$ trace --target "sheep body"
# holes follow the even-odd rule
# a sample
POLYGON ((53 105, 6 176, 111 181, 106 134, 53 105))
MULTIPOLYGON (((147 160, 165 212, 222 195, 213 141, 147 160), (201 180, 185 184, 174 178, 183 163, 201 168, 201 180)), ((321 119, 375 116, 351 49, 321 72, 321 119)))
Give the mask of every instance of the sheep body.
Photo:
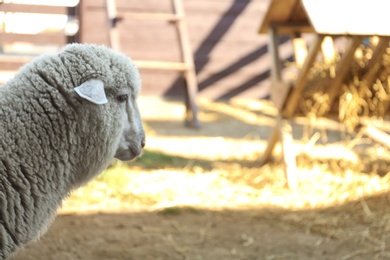
POLYGON ((44 233, 54 216, 63 199, 74 189, 85 183, 102 171, 118 153, 125 154, 117 158, 126 160, 135 158, 140 154, 144 143, 144 132, 135 100, 140 90, 140 78, 137 70, 128 58, 105 47, 95 45, 71 44, 58 53, 39 57, 23 67, 16 76, 0 89, 0 259, 6 259, 19 248, 44 233), (95 81, 103 82, 104 90, 103 94, 107 99, 105 104, 95 104, 78 95, 74 89, 90 79, 92 84, 94 88, 95 81), (118 94, 129 98, 125 103, 117 100, 118 94))

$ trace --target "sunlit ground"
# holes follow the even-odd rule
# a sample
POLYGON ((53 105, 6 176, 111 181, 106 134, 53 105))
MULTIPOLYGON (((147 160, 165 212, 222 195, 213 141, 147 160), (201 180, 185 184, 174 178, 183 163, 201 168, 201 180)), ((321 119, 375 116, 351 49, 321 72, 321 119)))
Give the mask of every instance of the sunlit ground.
MULTIPOLYGON (((298 161, 299 188, 295 191, 287 189, 283 168, 279 160, 261 167, 259 161, 266 146, 266 141, 273 125, 276 112, 270 103, 265 101, 235 100, 225 103, 201 102, 201 119, 205 126, 200 130, 185 129, 182 124, 183 108, 182 103, 169 103, 156 99, 143 98, 140 103, 147 130, 147 147, 143 157, 136 162, 128 164, 116 162, 100 176, 88 185, 74 192, 64 204, 63 211, 105 210, 122 209, 130 211, 141 210, 154 210, 172 206, 187 205, 204 208, 212 208, 273 207, 287 209, 305 209, 324 208, 359 199, 364 206, 363 198, 387 191, 389 187, 388 177, 379 177, 378 171, 384 176, 387 172, 386 155, 383 161, 376 163, 377 155, 364 158, 347 147, 350 143, 340 141, 332 145, 313 145, 310 138, 306 140, 298 139, 296 145, 297 150, 301 152, 298 161)), ((47 30, 51 31, 61 30, 66 26, 67 20, 65 16, 55 16, 49 28, 45 18, 39 19, 29 19, 29 26, 19 22, 29 17, 19 17, 23 14, 0 14, 0 20, 7 23, 6 31, 13 32, 34 33, 47 30)), ((74 5, 78 1, 66 1, 70 5, 74 5)), ((381 149, 374 147, 374 154, 381 149)))
POLYGON ((62 212, 77 211, 103 211, 107 210, 148 211, 161 210, 168 207, 187 206, 212 209, 273 208, 296 210, 303 210, 325 208, 356 200, 360 202, 366 214, 370 214, 370 209, 366 207, 364 198, 390 190, 389 176, 381 177, 375 172, 379 169, 372 161, 365 164, 363 157, 347 147, 352 142, 367 142, 363 139, 346 141, 341 140, 332 144, 314 145, 312 140, 305 142, 296 139, 296 148, 302 152, 297 158, 299 182, 299 188, 293 191, 286 187, 286 181, 282 165, 278 159, 278 150, 274 162, 261 166, 259 162, 266 145, 267 137, 274 123, 275 111, 269 101, 247 101, 233 100, 226 103, 200 102, 201 111, 202 129, 198 130, 184 128, 182 122, 183 108, 181 103, 164 101, 154 98, 141 98, 140 105, 147 131, 147 145, 143 157, 132 163, 113 162, 111 167, 88 185, 75 191, 64 204, 62 212))

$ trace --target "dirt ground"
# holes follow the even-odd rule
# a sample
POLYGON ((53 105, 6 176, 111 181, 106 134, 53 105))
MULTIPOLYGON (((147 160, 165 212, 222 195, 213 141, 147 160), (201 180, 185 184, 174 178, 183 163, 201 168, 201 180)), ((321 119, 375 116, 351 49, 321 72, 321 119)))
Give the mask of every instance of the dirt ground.
MULTIPOLYGON (((367 223, 374 220, 357 217, 364 215, 361 205, 369 205, 372 213, 384 220, 383 209, 388 206, 387 194, 378 199, 372 199, 363 204, 356 201, 323 210, 311 211, 302 211, 276 209, 269 207, 230 209, 208 209, 193 207, 177 207, 136 211, 126 210, 120 211, 107 208, 96 211, 77 211, 59 214, 47 233, 37 242, 31 244, 16 256, 15 260, 34 260, 38 259, 57 260, 72 260, 81 259, 85 260, 124 259, 152 259, 173 260, 177 259, 206 260, 222 259, 227 260, 245 259, 250 260, 303 259, 389 259, 390 255, 386 249, 389 230, 373 230, 367 223), (336 219, 343 219, 343 233, 336 233, 327 229, 336 219), (304 219, 315 219, 314 223, 305 223, 304 219), (377 214, 375 208, 382 212, 377 214)), ((236 119, 224 120, 218 125, 205 117, 203 128, 194 134, 200 136, 241 136, 255 131, 260 138, 265 140, 272 124, 263 122, 264 127, 260 128, 255 124, 236 119)), ((172 136, 188 136, 193 130, 183 129, 181 123, 174 121, 153 119, 151 115, 157 111, 148 111, 145 116, 149 130, 161 135, 172 136)), ((183 111, 169 111, 181 115, 183 111)), ((157 141, 150 145, 159 146, 157 141)), ((218 110, 215 106, 214 112, 218 110)))
MULTIPOLYGON (((88 215, 61 215, 55 220, 54 224, 40 242, 32 245, 16 258, 21 260, 46 259, 58 260, 89 259, 208 259, 301 259, 340 259, 360 246, 352 240, 348 244, 316 234, 311 234, 282 222, 278 219, 264 219, 261 211, 197 211, 184 209, 177 213, 169 214, 143 213, 125 213, 109 214, 105 213, 88 215)), ((365 255, 353 259, 370 259, 365 255)))

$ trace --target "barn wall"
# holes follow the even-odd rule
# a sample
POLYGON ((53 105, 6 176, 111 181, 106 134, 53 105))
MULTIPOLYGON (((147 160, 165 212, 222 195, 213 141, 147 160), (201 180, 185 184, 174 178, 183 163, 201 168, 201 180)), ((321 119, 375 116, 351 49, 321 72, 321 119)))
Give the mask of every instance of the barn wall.
MULTIPOLYGON (((261 20, 267 8, 267 0, 183 0, 186 14, 191 44, 193 50, 196 66, 200 92, 200 96, 216 99, 236 97, 265 97, 268 93, 270 59, 267 53, 267 36, 257 34, 261 20)), ((168 22, 137 20, 125 18, 118 26, 121 35, 120 39, 122 51, 135 59, 174 61, 179 61, 180 57, 179 47, 175 27, 168 22)), ((179 96, 183 94, 183 83, 178 72, 141 69, 143 81, 143 95, 158 95, 179 96)), ((83 42, 108 44, 103 0, 84 0, 83 42)), ((171 12, 171 0, 145 0, 141 1, 127 0, 118 0, 117 4, 119 16, 124 16, 129 11, 150 12, 171 12)))

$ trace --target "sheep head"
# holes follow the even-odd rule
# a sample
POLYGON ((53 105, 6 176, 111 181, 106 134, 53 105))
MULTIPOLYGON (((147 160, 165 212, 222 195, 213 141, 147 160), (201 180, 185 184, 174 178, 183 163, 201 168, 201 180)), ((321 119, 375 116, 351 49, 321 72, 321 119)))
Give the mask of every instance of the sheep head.
MULTIPOLYGON (((115 99, 111 101, 119 104, 119 110, 121 114, 122 123, 120 139, 114 157, 120 160, 125 161, 132 160, 141 155, 143 149, 145 145, 145 135, 139 110, 135 99, 136 95, 131 95, 129 89, 124 87, 119 90, 115 97, 115 99)), ((75 88, 75 92, 81 97, 97 105, 102 105, 109 102, 105 94, 103 81, 96 79, 91 79, 84 82, 79 86, 75 88)))
POLYGON ((122 54, 109 49, 103 46, 79 44, 70 44, 59 55, 64 63, 69 65, 72 81, 79 85, 74 88, 75 93, 81 98, 91 103, 92 106, 101 106, 101 114, 104 115, 110 114, 110 118, 103 118, 106 129, 108 124, 112 127, 110 136, 117 136, 116 140, 110 144, 112 155, 116 158, 123 161, 132 160, 140 155, 145 144, 145 135, 140 114, 137 105, 136 100, 141 88, 141 82, 139 72, 129 58, 122 54))

